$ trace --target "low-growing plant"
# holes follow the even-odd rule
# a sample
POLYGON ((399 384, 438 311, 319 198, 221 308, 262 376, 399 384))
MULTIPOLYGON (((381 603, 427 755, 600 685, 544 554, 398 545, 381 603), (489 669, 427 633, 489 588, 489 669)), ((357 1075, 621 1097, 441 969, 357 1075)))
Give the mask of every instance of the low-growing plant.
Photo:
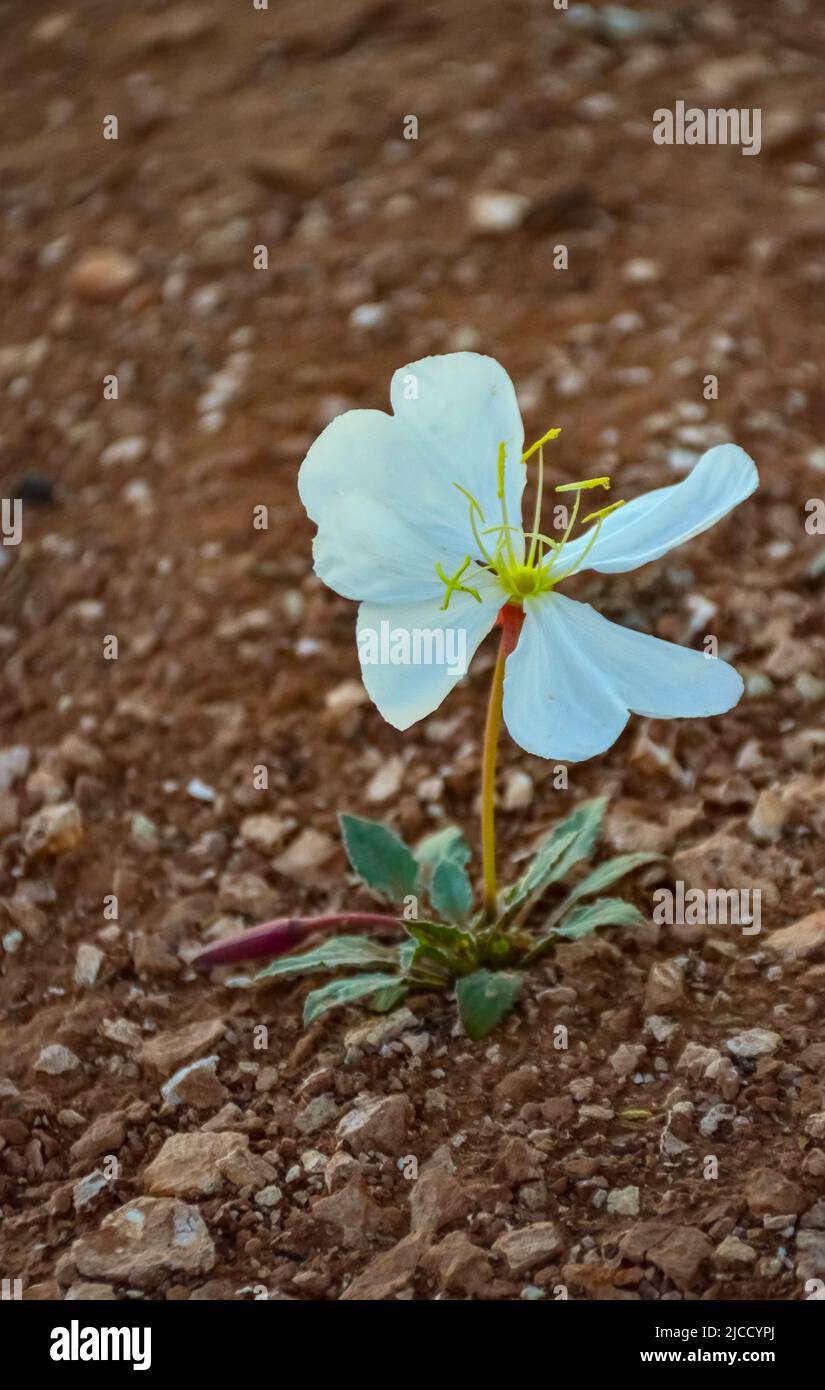
POLYGON ((739 702, 742 678, 714 651, 697 652, 618 625, 556 590, 582 568, 609 574, 633 570, 709 528, 753 491, 759 481, 753 461, 734 444, 711 448, 682 482, 589 512, 573 537, 583 497, 612 483, 604 476, 555 486, 572 504, 559 540, 541 530, 545 445, 560 433, 554 428, 523 453, 523 429, 512 382, 497 362, 472 353, 458 353, 411 364, 394 375, 391 391, 394 414, 354 410, 335 418, 311 448, 298 477, 302 502, 318 529, 314 545, 315 572, 345 598, 360 599, 358 645, 365 688, 387 721, 402 731, 438 707, 465 670, 456 652, 473 654, 493 625, 502 628, 483 741, 481 773, 482 896, 477 904, 467 867, 472 853, 459 828, 445 825, 411 848, 389 827, 351 815, 340 816, 344 845, 354 871, 371 890, 400 906, 396 915, 360 912, 275 921, 205 949, 198 959, 206 965, 265 955, 272 958, 257 980, 328 972, 337 977, 308 994, 303 1017, 308 1024, 331 1009, 358 1002, 380 1011, 392 1009, 412 990, 454 990, 464 1030, 471 1039, 486 1037, 517 1000, 525 971, 558 942, 576 940, 603 926, 634 927, 643 917, 632 903, 603 893, 627 874, 659 856, 644 852, 619 855, 592 868, 541 918, 537 910, 546 893, 593 855, 607 805, 602 797, 582 802, 554 825, 517 881, 500 891, 496 871, 495 792, 497 753, 502 724, 528 753, 574 763, 602 753, 618 738, 632 711, 659 719, 720 714, 739 702), (355 927, 402 929, 398 943, 341 932, 296 955, 292 949, 310 935, 355 927), (532 530, 523 531, 520 513, 531 459, 537 468, 532 530), (431 659, 409 659, 422 632, 431 659))

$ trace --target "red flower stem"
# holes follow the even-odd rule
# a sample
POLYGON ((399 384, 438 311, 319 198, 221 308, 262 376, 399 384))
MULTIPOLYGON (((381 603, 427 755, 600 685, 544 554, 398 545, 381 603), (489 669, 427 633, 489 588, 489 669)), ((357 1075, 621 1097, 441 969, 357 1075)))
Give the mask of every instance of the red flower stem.
POLYGON ((342 927, 397 927, 399 919, 386 914, 363 912, 344 912, 305 918, 281 918, 265 923, 207 947, 194 958, 193 964, 204 968, 243 960, 265 957, 273 959, 284 954, 312 934, 342 927))

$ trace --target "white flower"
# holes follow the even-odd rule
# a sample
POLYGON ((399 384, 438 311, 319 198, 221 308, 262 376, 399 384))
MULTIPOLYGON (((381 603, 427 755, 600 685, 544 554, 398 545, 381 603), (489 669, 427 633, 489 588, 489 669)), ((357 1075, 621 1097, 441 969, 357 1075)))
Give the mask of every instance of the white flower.
MULTIPOLYGON (((346 598, 359 600, 358 637, 374 632, 459 632, 470 658, 506 604, 523 611, 523 628, 506 664, 504 719, 511 736, 527 751, 554 760, 580 761, 605 751, 621 733, 631 712, 657 718, 719 715, 737 703, 744 688, 739 674, 726 662, 614 624, 590 607, 557 591, 562 580, 581 567, 609 574, 633 570, 708 529, 754 491, 759 481, 754 462, 736 445, 723 445, 707 451, 684 481, 591 513, 586 533, 554 540, 540 534, 540 496, 532 531, 523 531, 521 509, 528 469, 537 466, 542 487, 543 448, 535 446, 523 455, 523 428, 512 382, 494 359, 469 352, 419 360, 395 373, 391 386, 392 416, 378 410, 353 410, 334 419, 310 449, 298 477, 301 500, 318 529, 314 545, 314 568, 327 585, 346 598)), ((370 696, 389 723, 402 730, 436 710, 459 677, 454 664, 362 662, 363 679, 370 696)), ((591 479, 559 490, 577 518, 581 501, 595 485, 609 487, 609 479, 591 479)))

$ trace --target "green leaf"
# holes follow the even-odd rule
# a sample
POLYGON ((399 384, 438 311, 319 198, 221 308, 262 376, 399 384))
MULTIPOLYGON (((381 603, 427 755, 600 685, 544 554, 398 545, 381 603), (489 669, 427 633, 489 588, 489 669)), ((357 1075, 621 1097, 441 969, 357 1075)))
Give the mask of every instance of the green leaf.
POLYGON ((415 856, 422 869, 434 870, 444 859, 464 867, 471 857, 471 851, 459 827, 450 825, 423 838, 415 848, 415 856))
POLYGON ((473 934, 459 927, 439 922, 419 921, 404 921, 403 926, 409 935, 422 946, 448 955, 466 959, 473 951, 476 943, 473 934))
POLYGON ((603 898, 574 908, 553 931, 553 935, 562 937, 567 940, 579 940, 601 926, 638 926, 645 921, 644 915, 632 904, 620 898, 603 898))
POLYGON ((513 1007, 521 988, 524 977, 520 974, 505 972, 492 972, 486 969, 481 969, 457 981, 456 993, 461 1020, 466 1034, 474 1041, 480 1040, 492 1031, 503 1017, 513 1007))
POLYGON ((391 829, 379 823, 341 813, 339 818, 345 850, 353 869, 368 886, 387 895, 395 901, 400 901, 406 896, 415 893, 418 874, 418 865, 410 849, 391 829))
POLYGON ((308 1025, 327 1012, 357 1001, 381 994, 384 990, 397 987, 399 982, 396 976, 384 973, 372 973, 333 981, 322 987, 311 992, 305 1000, 303 1018, 304 1026, 308 1025))
POLYGON ((663 856, 650 852, 636 852, 620 855, 606 861, 595 868, 574 888, 561 905, 558 915, 563 916, 567 909, 584 897, 600 892, 637 868, 654 861, 661 860, 663 856))
POLYGON ((611 925, 635 927, 645 923, 644 915, 632 904, 620 898, 607 898, 574 907, 558 926, 554 926, 546 936, 537 941, 520 962, 521 968, 526 968, 534 963, 561 939, 571 941, 578 940, 590 934, 599 927, 611 925))
POLYGON ((472 885, 465 869, 456 862, 446 859, 437 864, 428 893, 435 911, 452 922, 465 923, 472 909, 473 897, 472 885))
POLYGON ((328 939, 310 950, 300 954, 290 954, 274 960, 257 974, 256 980, 357 966, 361 968, 375 965, 398 964, 398 948, 383 945, 363 937, 341 935, 328 939))
POLYGON ((525 918, 533 905, 551 884, 564 878, 574 864, 590 855, 599 833, 607 802, 606 798, 596 798, 583 803, 560 822, 541 843, 532 864, 513 887, 504 896, 505 911, 509 920, 519 921, 525 918))
POLYGON ((409 991, 410 985, 404 981, 400 981, 393 985, 380 990, 368 1001, 368 1007, 374 1012, 383 1013, 390 1012, 406 995, 409 991))

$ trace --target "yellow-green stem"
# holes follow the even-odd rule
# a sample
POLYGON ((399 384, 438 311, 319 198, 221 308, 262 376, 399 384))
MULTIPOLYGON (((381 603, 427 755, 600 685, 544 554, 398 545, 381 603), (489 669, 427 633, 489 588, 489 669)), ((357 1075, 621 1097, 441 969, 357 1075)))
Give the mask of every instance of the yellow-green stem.
POLYGON ((493 920, 497 912, 497 890, 495 836, 495 783, 498 745, 502 717, 503 688, 505 665, 505 641, 503 633, 490 692, 484 740, 482 770, 481 830, 484 889, 484 909, 489 920, 493 920))

